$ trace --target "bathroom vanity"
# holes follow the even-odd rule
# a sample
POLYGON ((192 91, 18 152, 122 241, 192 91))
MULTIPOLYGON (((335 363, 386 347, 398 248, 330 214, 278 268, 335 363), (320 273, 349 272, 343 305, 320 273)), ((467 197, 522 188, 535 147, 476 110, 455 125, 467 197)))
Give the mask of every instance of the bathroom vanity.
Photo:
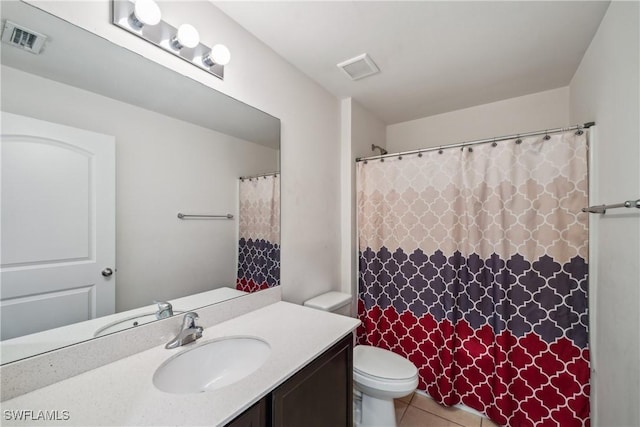
MULTIPOLYGON (((66 411, 67 419, 48 420, 46 424, 70 426, 128 425, 289 426, 330 426, 350 425, 352 420, 352 332, 360 322, 356 319, 324 312, 280 301, 217 324, 205 327, 202 338, 196 342, 173 350, 166 350, 163 344, 2 402, 3 425, 32 425, 35 421, 27 419, 21 421, 10 415, 26 411, 66 411), (231 384, 203 392, 171 394, 160 390, 153 384, 154 375, 160 366, 176 355, 211 342, 248 337, 268 343, 270 354, 257 370, 231 384)), ((166 319, 173 322, 171 332, 161 337, 168 342, 177 331, 178 319, 166 319)), ((121 345, 127 345, 131 338, 131 330, 114 334, 121 337, 121 345)), ((220 306, 211 306, 198 311, 206 326, 207 311, 220 306)), ((38 376, 47 372, 25 371, 23 375, 38 376)), ((42 370, 54 369, 42 364, 42 370)), ((198 366, 189 366, 190 369, 205 369, 198 366)), ((135 328, 137 334, 141 328, 135 328)))
POLYGON ((352 397, 353 339, 348 335, 271 392, 242 414, 229 423, 226 427, 270 427, 303 426, 307 427, 346 426, 353 425, 352 397))

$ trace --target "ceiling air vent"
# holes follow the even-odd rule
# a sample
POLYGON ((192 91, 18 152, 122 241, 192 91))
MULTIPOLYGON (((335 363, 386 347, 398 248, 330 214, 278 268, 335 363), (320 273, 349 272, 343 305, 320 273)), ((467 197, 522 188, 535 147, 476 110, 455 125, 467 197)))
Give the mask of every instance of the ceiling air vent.
POLYGON ((342 62, 336 65, 348 76, 353 80, 358 80, 371 75, 378 73, 379 69, 370 57, 366 53, 342 62))
POLYGON ((47 37, 47 36, 26 28, 7 20, 4 25, 2 33, 2 41, 13 46, 27 51, 34 54, 39 54, 41 51, 47 37))

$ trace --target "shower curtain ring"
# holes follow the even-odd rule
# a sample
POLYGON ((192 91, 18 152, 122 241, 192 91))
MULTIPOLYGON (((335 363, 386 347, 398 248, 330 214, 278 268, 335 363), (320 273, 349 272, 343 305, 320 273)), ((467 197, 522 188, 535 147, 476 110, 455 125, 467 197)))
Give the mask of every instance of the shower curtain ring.
POLYGON ((546 141, 551 139, 550 135, 548 134, 548 130, 545 130, 545 134, 546 133, 543 139, 546 141))

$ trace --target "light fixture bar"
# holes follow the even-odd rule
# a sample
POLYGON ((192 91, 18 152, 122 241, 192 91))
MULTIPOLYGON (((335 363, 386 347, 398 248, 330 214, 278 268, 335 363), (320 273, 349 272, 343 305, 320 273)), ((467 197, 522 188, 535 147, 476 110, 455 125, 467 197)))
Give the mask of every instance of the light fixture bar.
POLYGON ((178 35, 178 29, 162 20, 155 25, 143 25, 140 27, 132 24, 131 15, 135 16, 135 1, 127 0, 113 0, 112 21, 113 24, 180 58, 217 77, 224 81, 224 66, 210 61, 208 56, 211 52, 211 48, 201 43, 192 48, 178 44, 176 45, 174 37, 178 35))

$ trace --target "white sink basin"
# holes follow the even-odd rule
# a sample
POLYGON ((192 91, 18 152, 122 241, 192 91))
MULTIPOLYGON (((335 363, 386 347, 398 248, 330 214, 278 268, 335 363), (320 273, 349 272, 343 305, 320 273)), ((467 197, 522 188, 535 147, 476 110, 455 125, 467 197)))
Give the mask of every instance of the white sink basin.
MULTIPOLYGON (((156 313, 155 311, 151 312, 133 315, 110 323, 96 330, 93 337, 97 337, 116 332, 133 327, 139 326, 153 321, 157 320, 156 313)), ((183 313, 185 311, 178 310, 174 310, 173 313, 175 315, 183 313)))
POLYGON ((165 361, 156 371, 153 377, 153 384, 161 391, 178 394, 197 393, 220 388, 233 383, 247 376, 255 371, 267 360, 271 349, 268 343, 258 338, 250 337, 230 337, 203 343, 194 348, 182 352, 165 361))

